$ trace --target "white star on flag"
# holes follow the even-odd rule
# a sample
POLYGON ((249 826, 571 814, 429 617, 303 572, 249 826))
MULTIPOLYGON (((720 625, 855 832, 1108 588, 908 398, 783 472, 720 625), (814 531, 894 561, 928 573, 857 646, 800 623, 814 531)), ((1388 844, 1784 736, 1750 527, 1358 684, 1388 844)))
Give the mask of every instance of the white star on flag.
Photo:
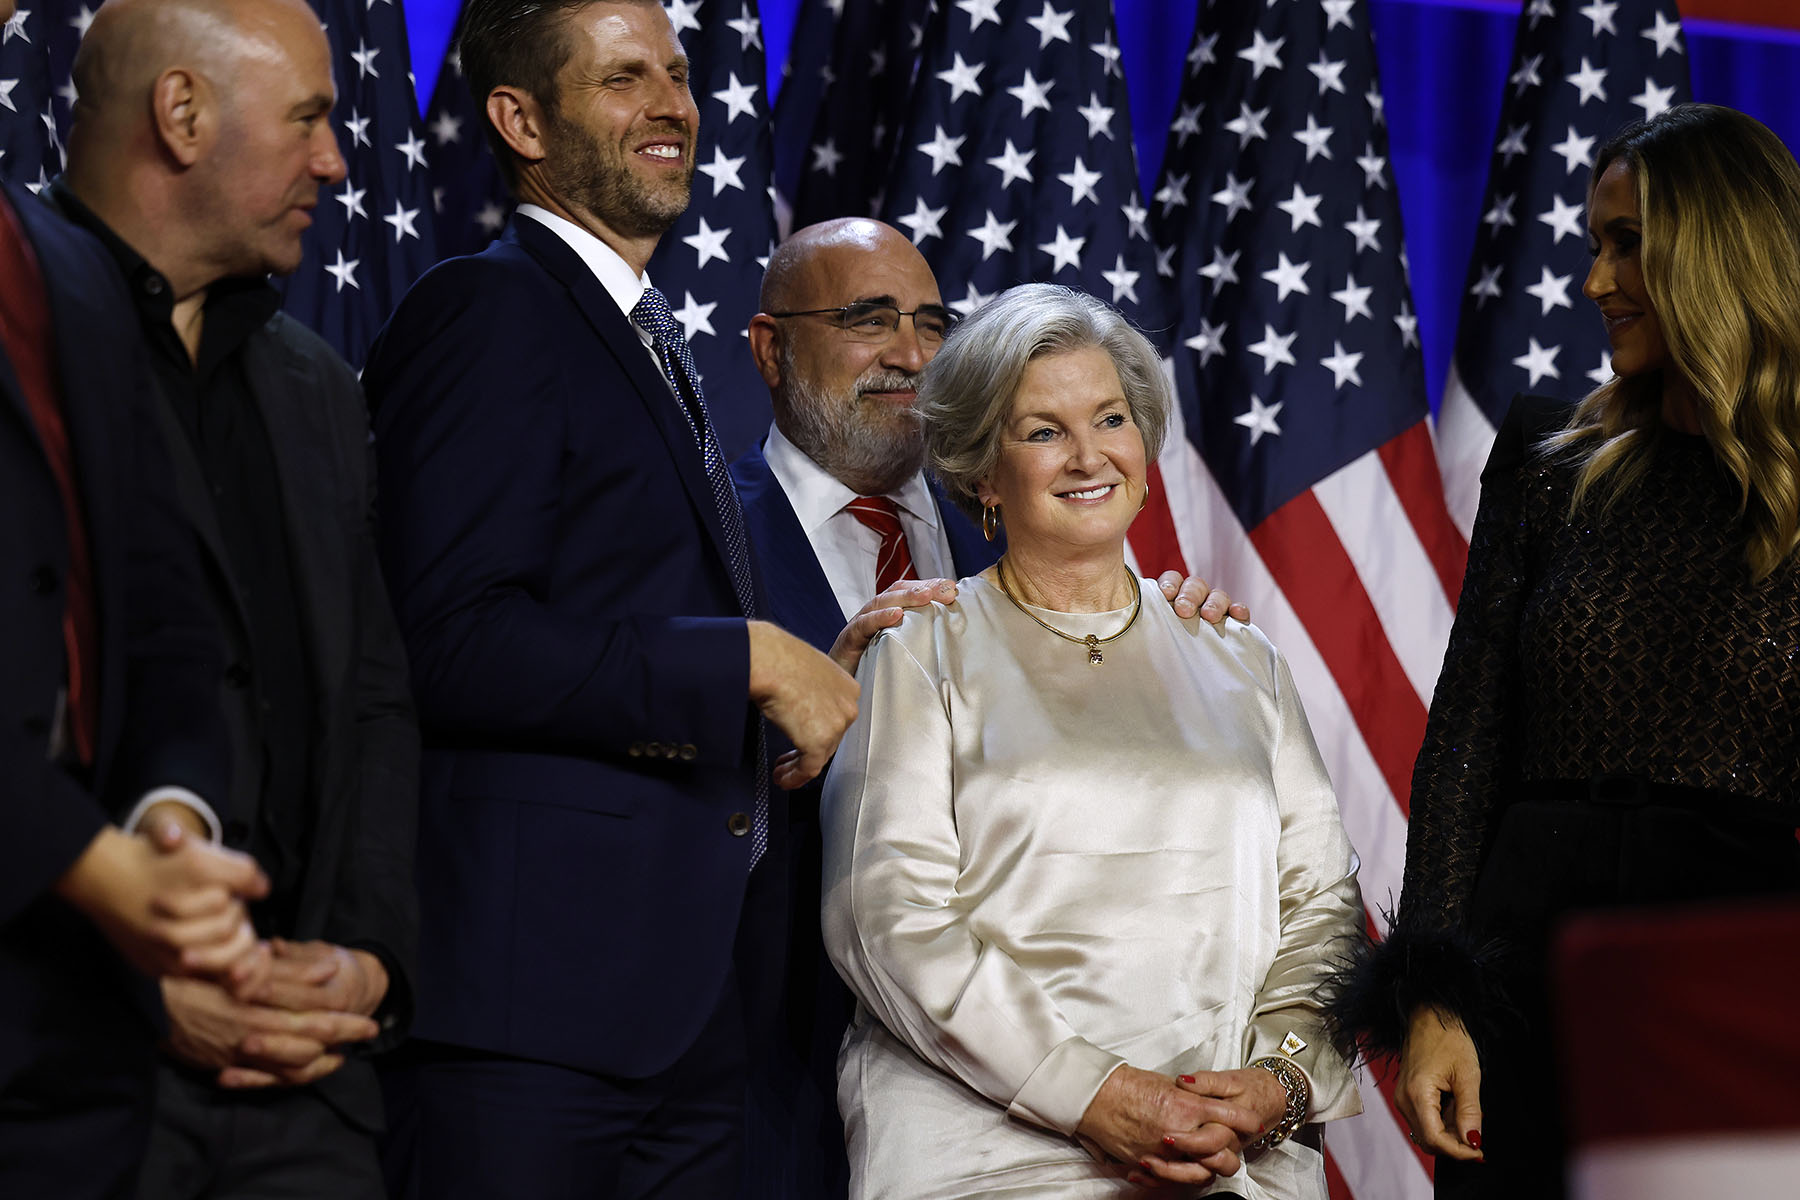
POLYGON ((696 234, 680 239, 696 251, 697 259, 696 268, 704 268, 708 262, 716 258, 723 262, 730 262, 730 256, 724 248, 724 244, 731 231, 728 227, 714 230, 702 216, 696 234))
POLYGON ((1297 232, 1305 225, 1322 226, 1318 213, 1318 208, 1323 197, 1322 193, 1310 195, 1304 192, 1300 184, 1294 183, 1292 196, 1287 200, 1278 202, 1277 207, 1288 214, 1293 222, 1291 232, 1297 232))
POLYGON ((1278 264, 1276 268, 1262 274, 1262 278, 1276 285, 1278 290, 1277 303, 1285 301, 1291 293, 1310 294, 1310 289, 1303 278, 1310 267, 1310 262, 1292 263, 1284 252, 1278 252, 1278 264))
POLYGON ((926 237, 942 237, 941 221, 948 211, 948 207, 930 208, 922 196, 917 198, 913 214, 899 216, 898 222, 908 228, 912 240, 915 245, 921 244, 926 237))
POLYGON ((971 65, 965 62, 960 53, 955 53, 952 68, 938 73, 937 77, 950 85, 952 90, 951 99, 953 103, 965 95, 983 95, 979 80, 979 75, 983 65, 979 64, 971 65))
POLYGON ((1004 188, 1015 182, 1032 183, 1034 178, 1029 165, 1035 156, 1036 150, 1019 151, 1014 145, 1011 139, 1007 139, 1004 150, 1001 155, 986 160, 987 164, 999 170, 1002 177, 1000 186, 1004 188))
POLYGON ((1199 332, 1184 341, 1185 346, 1198 352, 1203 366, 1215 355, 1224 353, 1224 346, 1223 338, 1228 326, 1223 322, 1215 325, 1201 317, 1199 332))
POLYGON ((1539 299, 1542 306, 1542 315, 1548 315, 1554 307, 1573 307, 1568 294, 1568 288, 1572 278, 1570 275, 1555 275, 1547 266, 1542 268, 1542 274, 1539 282, 1524 288, 1527 293, 1539 299))
POLYGON ((1347 381, 1359 387, 1363 385, 1358 368, 1364 356, 1362 352, 1347 353, 1342 345, 1341 341, 1334 341, 1334 353, 1321 359, 1321 364, 1331 371, 1334 377, 1334 388, 1341 390, 1347 381))
POLYGON ((737 74, 733 72, 728 75, 727 86, 712 93, 712 98, 726 105, 727 112, 726 119, 728 124, 735 122, 736 118, 741 115, 754 119, 756 115, 755 97, 757 93, 756 87, 750 84, 740 83, 737 74))
POLYGON ((396 245, 407 237, 416 238, 420 237, 415 222, 419 214, 419 209, 406 209, 397 198, 394 213, 385 215, 382 219, 394 229, 394 236, 396 245))
POLYGON ((1513 359, 1511 363, 1529 373, 1530 386, 1536 387, 1542 377, 1560 378, 1560 372, 1555 363, 1556 356, 1560 351, 1560 346, 1541 347, 1536 338, 1532 336, 1529 340, 1529 348, 1526 353, 1513 359))
POLYGON ((711 315, 718 306, 717 302, 701 303, 697 301, 692 291, 685 291, 685 301, 681 308, 671 309, 671 315, 682 324, 685 337, 691 344, 700 333, 717 336, 710 319, 711 315))
POLYGON ((1094 187, 1102 178, 1101 173, 1088 170, 1078 155, 1070 172, 1058 174, 1057 179, 1071 189, 1071 206, 1077 205, 1084 200, 1098 204, 1099 199, 1094 187))
POLYGON ((1135 285, 1140 276, 1140 272, 1128 269, 1126 265, 1124 255, 1119 254, 1113 269, 1102 272, 1102 276, 1113 289, 1112 302, 1116 304, 1127 297, 1135 304, 1138 300, 1135 285))
POLYGON ((977 229, 970 230, 968 235, 980 243, 983 248, 982 259, 986 259, 999 249, 1010 252, 1013 248, 1010 235, 1018 222, 999 222, 990 208, 987 212, 985 224, 977 229))
POLYGON ((697 170, 712 180, 714 197, 718 195, 727 187, 743 190, 744 186, 740 176, 741 169, 746 161, 746 156, 726 157, 722 146, 715 144, 712 162, 698 165, 697 170))
POLYGON ((1053 242, 1037 245, 1039 250, 1049 254, 1053 260, 1051 269, 1053 273, 1079 265, 1081 252, 1086 239, 1071 237, 1059 223, 1053 242))
POLYGON ((346 260, 341 247, 337 251, 335 263, 325 265, 324 270, 335 278, 337 291, 341 292, 346 284, 353 288, 360 290, 360 285, 355 276, 355 272, 361 260, 353 259, 346 260))
POLYGON ((1037 81, 1028 68, 1024 73, 1021 83, 1004 90, 1019 101, 1021 107, 1020 118, 1027 117, 1034 110, 1050 111, 1051 107, 1048 97, 1054 86, 1054 80, 1037 81))
POLYGON ((1038 31, 1040 39, 1039 50, 1048 48, 1052 41, 1072 42, 1067 27, 1074 14, 1072 10, 1057 12, 1047 0, 1039 16, 1027 18, 1027 23, 1038 31))
POLYGON ((1559 195, 1552 195, 1552 210, 1538 215, 1538 220, 1550 227, 1553 232, 1553 245, 1561 242, 1564 236, 1583 237, 1582 208, 1578 205, 1567 202, 1559 195))
POLYGON ((1253 67, 1253 78, 1258 80, 1266 69, 1282 69, 1283 65, 1279 56, 1279 51, 1285 43, 1286 38, 1278 38, 1271 41, 1265 38, 1260 30, 1254 30, 1252 45, 1239 52, 1237 56, 1251 63, 1253 67))
MULTIPOLYGON (((1255 446, 1263 435, 1279 436, 1282 431, 1276 420, 1283 406, 1283 402, 1266 405, 1257 397, 1253 395, 1249 398, 1252 406, 1250 411, 1233 418, 1234 423, 1250 429, 1251 445, 1255 446)), ((1294 360, 1288 358, 1289 364, 1294 360)))

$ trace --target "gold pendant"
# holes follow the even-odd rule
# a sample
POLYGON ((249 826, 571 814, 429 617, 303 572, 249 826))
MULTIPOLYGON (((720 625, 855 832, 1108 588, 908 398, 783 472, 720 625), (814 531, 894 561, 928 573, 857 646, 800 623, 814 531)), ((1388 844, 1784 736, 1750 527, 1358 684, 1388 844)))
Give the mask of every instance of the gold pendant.
POLYGON ((1103 656, 1098 644, 1097 636, 1090 633, 1085 637, 1090 665, 1099 665, 1103 663, 1103 656))

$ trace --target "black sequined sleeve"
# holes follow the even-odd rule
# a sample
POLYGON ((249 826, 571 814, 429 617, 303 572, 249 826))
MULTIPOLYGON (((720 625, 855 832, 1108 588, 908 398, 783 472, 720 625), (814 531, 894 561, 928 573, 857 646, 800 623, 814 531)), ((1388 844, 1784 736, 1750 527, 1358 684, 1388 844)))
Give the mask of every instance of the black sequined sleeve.
POLYGON ((1432 1004, 1458 1013, 1474 1034, 1499 1003, 1489 965, 1490 951, 1468 935, 1464 919, 1490 831, 1510 785, 1519 737, 1519 620, 1527 586, 1528 543, 1524 497, 1532 444, 1546 431, 1560 426, 1565 409, 1535 397, 1520 397, 1509 410, 1482 478, 1482 491, 1457 612, 1412 778, 1407 848, 1401 898, 1387 939, 1367 949, 1341 978, 1330 1014, 1343 1042, 1358 1044, 1365 1054, 1397 1052, 1413 1010, 1432 1004))

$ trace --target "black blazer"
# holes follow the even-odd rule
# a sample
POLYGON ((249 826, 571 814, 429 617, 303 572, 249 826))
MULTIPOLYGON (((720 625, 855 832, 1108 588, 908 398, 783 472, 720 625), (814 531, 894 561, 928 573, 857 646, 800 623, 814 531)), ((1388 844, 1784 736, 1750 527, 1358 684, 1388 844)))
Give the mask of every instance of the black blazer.
MULTIPOLYGON (((307 668, 317 708, 313 718, 311 839, 292 927, 274 932, 299 940, 320 939, 380 953, 391 974, 379 1049, 398 1042, 410 1017, 418 918, 411 863, 416 830, 418 743, 404 652, 375 556, 375 485, 366 408, 356 378, 327 342, 280 312, 247 340, 241 353, 275 460, 307 668)), ((258 715, 254 690, 242 686, 259 668, 204 471, 171 403, 157 407, 182 507, 202 549, 208 598, 223 640, 226 667, 213 681, 231 736, 235 774, 221 817, 246 831, 255 828, 260 786, 258 715)), ((373 1070, 360 1058, 314 1085, 346 1115, 370 1128, 380 1122, 380 1097, 373 1070)))
POLYGON ((98 831, 154 785, 179 785, 218 803, 227 789, 225 748, 214 693, 220 667, 215 636, 203 608, 193 543, 173 498, 134 317, 113 263, 99 244, 23 191, 6 187, 6 196, 31 242, 47 287, 61 402, 75 464, 92 562, 99 621, 99 730, 91 782, 85 784, 46 757, 50 728, 65 669, 61 627, 68 548, 64 511, 33 420, 10 364, 0 355, 0 576, 0 807, 9 828, 0 842, 0 1085, 57 1053, 74 1052, 103 1032, 83 1022, 135 1022, 147 1045, 160 1012, 152 982, 130 971, 94 929, 47 891, 98 831), (97 1002, 130 994, 131 1006, 97 1002))
MULTIPOLYGON (((687 1048, 714 1008, 732 959, 749 874, 757 718, 748 700, 748 639, 703 462, 681 411, 635 330, 575 251, 541 223, 519 216, 483 254, 443 262, 416 282, 374 344, 362 381, 370 396, 382 482, 381 552, 412 665, 424 739, 418 869, 422 916, 417 1037, 629 1078, 658 1072, 687 1048)), ((774 835, 785 825, 785 798, 771 796, 774 835)))

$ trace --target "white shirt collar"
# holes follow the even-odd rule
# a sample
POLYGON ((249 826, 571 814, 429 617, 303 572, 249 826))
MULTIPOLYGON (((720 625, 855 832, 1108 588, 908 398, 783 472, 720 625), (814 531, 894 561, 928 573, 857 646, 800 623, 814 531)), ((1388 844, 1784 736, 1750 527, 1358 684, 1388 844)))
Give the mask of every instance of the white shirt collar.
POLYGON ((535 204, 525 203, 518 206, 515 211, 540 223, 561 238, 582 260, 628 319, 640 299, 651 284, 647 274, 639 275, 608 245, 586 229, 535 204))
MULTIPOLYGON (((787 495, 796 515, 809 538, 858 495, 797 447, 776 427, 771 425, 764 449, 765 459, 787 495)), ((938 508, 922 472, 915 472, 903 484, 885 495, 911 516, 934 530, 938 527, 938 508)))

